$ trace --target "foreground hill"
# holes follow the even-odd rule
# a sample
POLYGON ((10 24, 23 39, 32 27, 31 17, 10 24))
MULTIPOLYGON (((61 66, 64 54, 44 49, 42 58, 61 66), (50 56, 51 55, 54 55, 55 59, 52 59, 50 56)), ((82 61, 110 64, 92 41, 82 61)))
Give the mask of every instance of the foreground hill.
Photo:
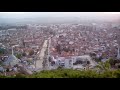
POLYGON ((37 73, 36 73, 32 75, 28 75, 18 74, 15 76, 0 76, 0 78, 120 78, 120 70, 111 70, 110 72, 110 70, 102 72, 103 73, 99 73, 97 72, 92 70, 82 71, 78 70, 64 69, 65 70, 61 69, 57 69, 59 70, 44 71, 37 73))

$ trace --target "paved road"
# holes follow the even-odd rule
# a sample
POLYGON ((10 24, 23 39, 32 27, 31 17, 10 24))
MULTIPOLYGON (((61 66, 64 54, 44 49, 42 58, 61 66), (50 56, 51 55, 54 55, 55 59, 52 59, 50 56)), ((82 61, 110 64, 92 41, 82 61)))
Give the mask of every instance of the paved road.
POLYGON ((47 50, 46 63, 46 69, 49 70, 50 70, 50 63, 48 57, 49 59, 50 54, 50 50, 51 42, 51 38, 49 36, 48 41, 48 46, 47 50))
POLYGON ((45 50, 46 52, 48 40, 45 40, 43 44, 43 46, 40 52, 38 57, 40 58, 37 60, 36 61, 36 69, 42 69, 43 67, 43 63, 45 55, 45 50))

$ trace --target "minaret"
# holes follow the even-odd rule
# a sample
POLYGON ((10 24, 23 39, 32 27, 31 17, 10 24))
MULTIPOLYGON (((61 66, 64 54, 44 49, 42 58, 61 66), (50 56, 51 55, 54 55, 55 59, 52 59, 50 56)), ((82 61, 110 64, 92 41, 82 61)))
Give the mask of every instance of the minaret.
POLYGON ((15 46, 19 46, 20 45, 15 45, 13 46, 12 47, 12 55, 14 55, 14 53, 13 49, 15 46))
POLYGON ((73 67, 73 59, 72 57, 71 63, 70 67, 71 66, 72 69, 73 67))
POLYGON ((120 59, 120 36, 118 35, 117 34, 117 38, 118 46, 118 52, 117 59, 120 59))
POLYGON ((13 46, 12 48, 12 55, 14 55, 13 46))
POLYGON ((117 59, 120 59, 120 34, 119 36, 120 31, 117 27, 116 29, 116 37, 118 45, 118 49, 117 53, 118 51, 117 59))
POLYGON ((120 50, 118 46, 118 52, 117 59, 120 59, 120 50))

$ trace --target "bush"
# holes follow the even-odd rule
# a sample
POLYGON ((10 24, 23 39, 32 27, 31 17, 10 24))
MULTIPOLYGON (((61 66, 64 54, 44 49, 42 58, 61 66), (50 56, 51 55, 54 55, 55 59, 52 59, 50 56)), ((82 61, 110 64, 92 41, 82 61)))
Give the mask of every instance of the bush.
POLYGON ((0 54, 5 54, 6 50, 4 48, 0 48, 0 54))
POLYGON ((31 57, 34 53, 34 51, 32 50, 31 51, 30 49, 29 54, 31 57))
POLYGON ((26 56, 26 55, 25 51, 23 54, 22 52, 22 56, 26 56))
POLYGON ((99 73, 95 72, 97 71, 90 70, 84 71, 86 70, 81 71, 79 70, 65 69, 61 69, 57 70, 52 70, 48 71, 50 70, 46 70, 36 73, 35 73, 32 75, 17 74, 16 76, 0 76, 0 78, 120 78, 120 70, 109 70, 99 73))
POLYGON ((22 56, 22 54, 17 54, 16 56, 19 60, 22 56))
POLYGON ((26 78, 27 76, 23 74, 15 74, 17 75, 13 77, 17 78, 26 78))
POLYGON ((116 77, 116 78, 120 78, 120 70, 115 70, 114 73, 116 77))

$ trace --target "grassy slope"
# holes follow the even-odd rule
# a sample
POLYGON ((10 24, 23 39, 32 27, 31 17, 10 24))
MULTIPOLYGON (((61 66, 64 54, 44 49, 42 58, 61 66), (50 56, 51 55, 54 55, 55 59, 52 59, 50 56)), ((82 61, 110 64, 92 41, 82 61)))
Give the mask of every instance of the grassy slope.
POLYGON ((62 70, 60 69, 58 70, 44 71, 37 73, 36 73, 32 75, 25 75, 21 74, 14 76, 10 76, 4 77, 6 76, 0 76, 0 78, 120 78, 120 70, 108 71, 106 71, 100 74, 94 71, 89 70, 85 71, 74 70, 66 69, 62 70))

